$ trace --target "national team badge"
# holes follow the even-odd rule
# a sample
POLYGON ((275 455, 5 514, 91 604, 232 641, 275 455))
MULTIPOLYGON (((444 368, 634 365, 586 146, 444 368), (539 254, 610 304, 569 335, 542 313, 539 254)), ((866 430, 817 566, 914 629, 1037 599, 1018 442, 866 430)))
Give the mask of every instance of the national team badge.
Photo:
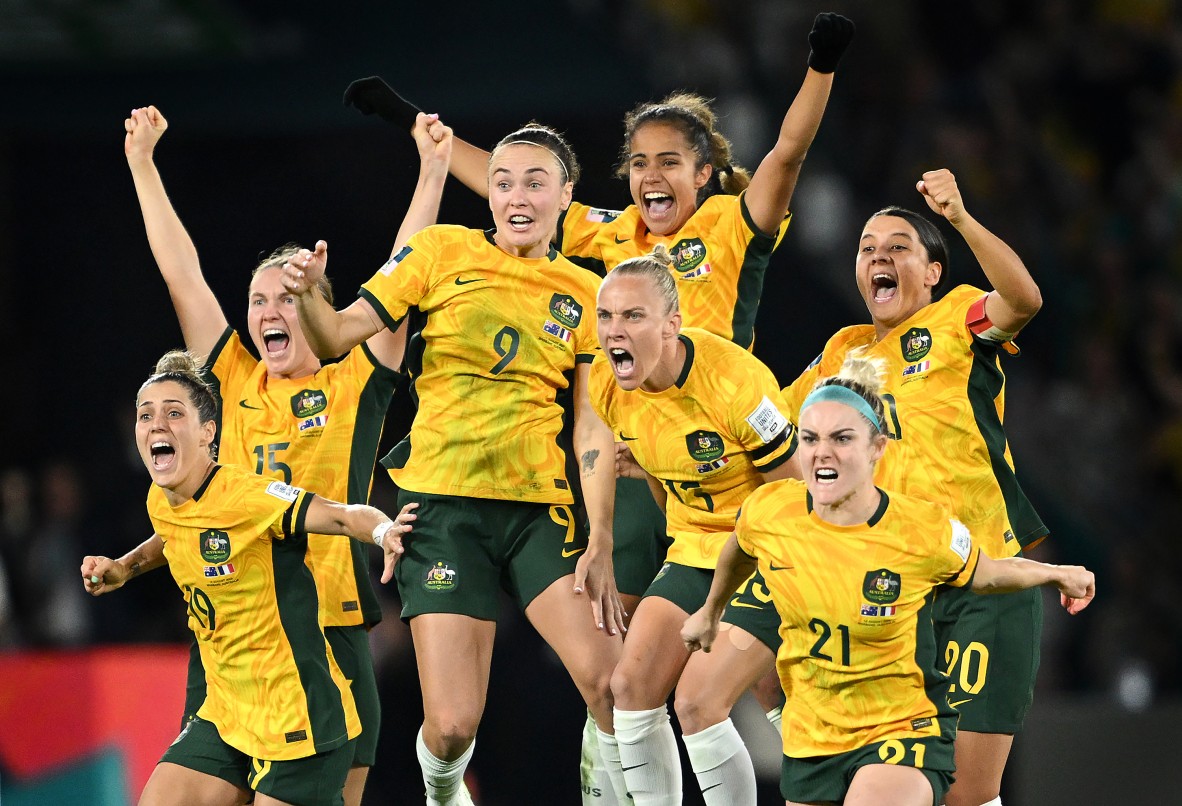
POLYGON ((865 574, 863 589, 864 598, 873 603, 880 605, 895 603, 899 598, 901 586, 901 576, 887 569, 883 568, 865 574))
POLYGON ((932 344, 932 338, 929 330, 925 328, 911 328, 901 336, 901 347, 904 360, 908 362, 914 362, 923 359, 930 351, 932 344))
POLYGON ((209 529, 200 533, 199 538, 200 553, 203 560, 208 563, 215 564, 225 563, 231 556, 231 547, 227 532, 215 529, 209 529))
POLYGON ((327 407, 328 403, 326 394, 322 390, 306 389, 291 397, 291 406, 293 414, 298 418, 308 418, 323 412, 327 407))
POLYGON ((698 430, 686 436, 686 444, 691 457, 698 463, 707 463, 721 458, 725 450, 725 445, 721 436, 715 432, 703 430, 698 430))
POLYGON ((670 253, 674 263, 674 269, 683 275, 683 278, 696 269, 706 260, 706 248, 701 239, 693 238, 680 240, 671 248, 670 253))
POLYGON ((554 294, 551 299, 549 307, 552 315, 559 323, 569 328, 576 328, 580 323, 583 310, 582 306, 578 303, 568 294, 554 294))
POLYGON ((455 589, 457 572, 442 561, 437 561, 426 573, 423 584, 424 590, 435 592, 444 592, 455 589))

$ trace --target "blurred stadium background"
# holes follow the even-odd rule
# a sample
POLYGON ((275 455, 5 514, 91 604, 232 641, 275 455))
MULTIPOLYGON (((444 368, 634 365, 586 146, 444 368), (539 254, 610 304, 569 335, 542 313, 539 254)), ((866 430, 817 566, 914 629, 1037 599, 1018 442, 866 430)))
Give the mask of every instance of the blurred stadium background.
MULTIPOLYGON (((794 222, 767 275, 755 351, 788 384, 838 327, 866 319, 852 279, 854 244, 864 218, 887 203, 925 209, 913 186, 923 170, 948 166, 957 176, 969 210, 1021 253, 1043 289, 1045 308, 1020 339, 1022 357, 1009 360, 1008 434, 1024 485, 1053 531, 1038 559, 1086 564, 1097 571, 1100 598, 1089 612, 1069 621, 1049 598, 1039 688, 1027 729, 1018 739, 1004 791, 1006 804, 1173 802, 1182 786, 1179 682, 1182 678, 1182 226, 1182 14, 1173 0, 917 0, 913 2, 745 0, 524 0, 514 2, 318 4, 271 0, 5 0, 0 9, 0 338, 7 345, 0 470, 0 796, 5 804, 134 802, 146 773, 175 732, 183 682, 184 607, 167 573, 153 573, 112 596, 87 601, 76 572, 83 553, 119 555, 150 533, 143 502, 148 482, 130 439, 132 395, 161 352, 182 343, 170 302, 151 258, 122 150, 122 120, 132 106, 156 104, 171 122, 156 162, 232 325, 243 326, 248 273, 260 255, 285 242, 330 242, 330 270, 342 302, 384 261, 414 183, 418 161, 408 135, 341 106, 341 92, 351 79, 376 73, 481 147, 535 116, 567 132, 585 167, 575 198, 609 208, 628 204, 627 185, 611 177, 626 109, 680 87, 717 97, 723 128, 752 169, 766 151, 804 72, 810 21, 820 9, 844 12, 859 25, 793 203, 794 222)), ((472 770, 484 804, 574 803, 581 705, 562 668, 509 607, 498 635, 489 705, 472 770)), ((421 716, 411 645, 389 589, 387 618, 372 637, 385 703, 381 761, 370 776, 367 803, 415 802, 421 789, 412 744, 421 716)), ((486 226, 488 210, 461 186, 451 185, 440 221, 486 226)), ((953 281, 984 283, 964 246, 951 235, 953 281)), ((404 396, 391 409, 385 442, 401 437, 412 414, 404 396)), ((373 490, 378 505, 392 501, 392 486, 382 473, 373 490)), ((776 803, 774 743, 765 798, 776 803)), ((747 729, 766 740, 758 717, 747 729)))

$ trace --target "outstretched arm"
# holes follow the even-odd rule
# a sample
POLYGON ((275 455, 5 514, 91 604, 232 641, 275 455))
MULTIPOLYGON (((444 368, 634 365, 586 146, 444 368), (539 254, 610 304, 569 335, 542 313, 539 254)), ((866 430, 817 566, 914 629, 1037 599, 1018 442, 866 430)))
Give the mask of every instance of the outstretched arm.
POLYGON ((588 593, 591 600, 592 611, 597 627, 613 635, 625 630, 624 613, 615 582, 612 554, 614 548, 612 531, 615 489, 615 445, 612 433, 597 415, 589 399, 590 363, 577 364, 575 379, 575 417, 573 445, 579 467, 584 501, 588 513, 589 529, 588 547, 577 563, 575 578, 575 593, 588 593))
POLYGON ((93 596, 98 596, 117 590, 133 577, 168 564, 163 549, 163 540, 155 534, 119 559, 115 560, 102 556, 85 556, 80 568, 85 590, 93 596))
POLYGON ((187 349, 194 354, 207 357, 228 325, 227 321, 212 291, 203 277, 195 247, 169 200, 153 158, 154 148, 169 125, 162 114, 153 106, 133 110, 125 122, 125 152, 139 201, 151 250, 170 293, 187 349))
POLYGON ((1095 594, 1095 575, 1082 566, 1063 566, 1047 564, 1016 557, 995 560, 982 553, 972 581, 973 592, 988 594, 1014 592, 1044 585, 1054 585, 1061 592, 1061 604, 1072 615, 1077 614, 1090 604, 1095 594))
POLYGON ((294 294, 301 327, 312 351, 321 359, 339 357, 384 329, 386 325, 366 300, 360 299, 338 312, 316 288, 316 283, 324 274, 327 262, 327 243, 322 240, 317 242, 314 251, 302 250, 285 263, 282 270, 284 286, 294 294))
POLYGON ((777 141, 758 167, 746 192, 745 199, 754 224, 764 233, 772 233, 777 230, 786 214, 806 156, 821 123, 833 83, 833 74, 842 53, 853 37, 855 27, 851 21, 837 14, 823 13, 816 17, 809 39, 812 50, 805 79, 783 120, 777 141))
POLYGON ((418 516, 412 514, 418 503, 408 503, 393 520, 374 507, 357 504, 349 505, 314 496, 309 504, 304 523, 306 531, 319 534, 343 535, 367 544, 374 543, 383 549, 385 566, 381 580, 384 584, 391 579, 396 562, 404 550, 401 539, 412 530, 412 524, 418 516))
POLYGON ((752 575, 757 567, 757 561, 740 548, 737 537, 733 532, 720 553, 707 599, 701 608, 685 621, 680 635, 690 653, 699 649, 709 652, 717 635, 719 623, 727 602, 743 581, 752 575))
MULTIPOLYGON (((451 129, 440 122, 437 115, 428 115, 419 112, 412 131, 420 156, 420 171, 414 194, 398 231, 390 255, 391 259, 404 247, 409 238, 424 228, 436 223, 452 151, 453 137, 451 129)), ((405 321, 394 332, 384 328, 365 342, 379 362, 388 367, 396 369, 401 365, 405 348, 406 326, 405 321)))
POLYGON ((1041 292, 1020 257, 1005 242, 988 230, 965 211, 962 198, 954 175, 947 169, 926 172, 916 186, 931 209, 946 219, 964 238, 993 288, 986 300, 986 313, 994 327, 1008 334, 1015 334, 1033 318, 1042 305, 1041 292))

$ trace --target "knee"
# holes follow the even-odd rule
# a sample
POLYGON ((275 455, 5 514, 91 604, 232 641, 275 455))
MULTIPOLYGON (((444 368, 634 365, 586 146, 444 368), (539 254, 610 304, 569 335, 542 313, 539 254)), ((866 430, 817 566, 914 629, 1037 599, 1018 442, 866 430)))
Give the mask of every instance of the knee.
POLYGON ((695 734, 727 719, 731 708, 731 703, 723 701, 717 694, 698 687, 679 686, 676 692, 674 706, 683 734, 695 734))
POLYGON ((475 737, 478 724, 478 716, 458 712, 453 710, 424 715, 423 740, 431 754, 443 761, 451 761, 462 755, 471 744, 475 737))

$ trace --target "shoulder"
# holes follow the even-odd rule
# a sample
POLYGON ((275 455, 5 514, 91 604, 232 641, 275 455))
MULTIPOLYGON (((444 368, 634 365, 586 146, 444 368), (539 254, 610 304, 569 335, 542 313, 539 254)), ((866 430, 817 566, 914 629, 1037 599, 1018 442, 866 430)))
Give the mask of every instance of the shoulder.
POLYGON ((807 487, 804 482, 796 479, 784 479, 763 484, 756 488, 742 504, 742 513, 744 518, 757 520, 767 523, 785 524, 787 520, 808 516, 807 487))
POLYGON ((610 224, 621 220, 626 221, 633 220, 638 217, 639 212, 635 205, 630 205, 622 209, 612 209, 592 206, 573 200, 564 214, 564 223, 584 223, 594 225, 601 225, 610 224))
POLYGON ((964 316, 972 305, 986 296, 988 292, 971 285, 963 284, 952 289, 924 309, 926 313, 925 317, 938 321, 947 320, 960 324, 964 324, 964 316))

